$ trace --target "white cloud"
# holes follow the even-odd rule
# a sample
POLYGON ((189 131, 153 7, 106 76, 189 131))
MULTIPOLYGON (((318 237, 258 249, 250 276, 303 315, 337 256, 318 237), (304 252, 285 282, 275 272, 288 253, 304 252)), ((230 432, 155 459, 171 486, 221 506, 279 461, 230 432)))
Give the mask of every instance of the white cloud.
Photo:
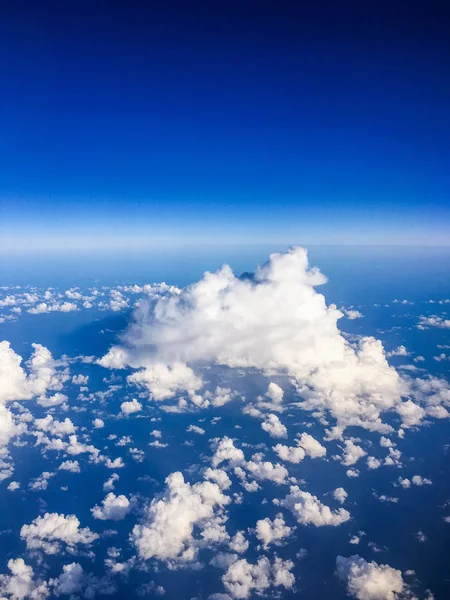
POLYGON ((290 488, 290 494, 285 497, 280 504, 291 511, 299 523, 306 525, 312 524, 317 527, 322 526, 338 526, 350 519, 350 513, 343 508, 333 511, 327 506, 322 504, 317 497, 307 492, 302 491, 297 485, 290 488))
POLYGON ((287 430, 285 426, 281 423, 277 415, 273 414, 268 414, 265 418, 260 427, 272 437, 279 438, 283 438, 287 437, 287 430))
POLYGON ((192 485, 184 481, 183 475, 179 472, 174 472, 166 478, 166 491, 158 498, 154 498, 147 508, 142 523, 134 527, 131 536, 140 557, 144 559, 157 558, 162 560, 187 562, 192 561, 196 558, 197 551, 202 542, 202 537, 193 537, 194 525, 203 535, 214 522, 214 517, 220 517, 220 510, 230 502, 230 498, 224 495, 219 485, 208 481, 200 482, 192 485))
POLYGON ((20 489, 20 483, 16 481, 11 481, 7 487, 8 492, 9 491, 15 491, 19 489, 20 489))
POLYGON ((67 377, 65 372, 57 372, 56 364, 49 350, 40 344, 32 344, 33 352, 27 364, 29 372, 25 371, 21 365, 22 357, 15 353, 8 341, 1 341, 0 346, 0 404, 17 400, 26 400, 45 394, 47 390, 60 390, 67 377))
POLYGON ((353 320, 361 318, 365 317, 364 316, 361 312, 357 310, 347 309, 343 309, 344 314, 346 315, 349 320, 353 320))
POLYGON ((68 460, 66 461, 65 461, 59 466, 59 470, 64 470, 69 471, 75 473, 80 473, 80 466, 78 461, 74 461, 68 460))
POLYGON ((63 437, 67 435, 71 435, 75 433, 76 429, 73 423, 69 418, 65 418, 64 421, 59 421, 55 419, 50 415, 48 415, 44 418, 40 419, 36 419, 34 423, 37 429, 48 433, 57 437, 63 437))
POLYGON ((104 422, 103 420, 99 418, 96 418, 92 421, 94 428, 99 429, 104 427, 104 422))
POLYGON ((279 457, 283 460, 297 464, 307 456, 314 458, 324 457, 326 454, 326 448, 322 445, 312 436, 306 433, 303 433, 296 438, 297 447, 290 447, 278 444, 273 448, 279 457))
POLYGON ((286 538, 291 534, 292 530, 285 522, 282 514, 280 512, 272 521, 268 517, 257 521, 255 530, 256 536, 263 544, 264 548, 267 548, 272 543, 276 544, 286 538))
POLYGON ((333 497, 339 502, 343 504, 348 496, 348 494, 345 490, 344 488, 340 487, 335 489, 333 493, 333 497))
POLYGON ((314 289, 327 280, 317 269, 309 269, 306 250, 294 247, 289 253, 272 255, 269 263, 257 270, 254 280, 238 279, 226 265, 216 273, 206 273, 203 279, 181 291, 178 295, 160 298, 151 304, 142 303, 136 312, 135 321, 123 337, 124 347, 113 347, 99 363, 109 367, 142 369, 128 378, 129 382, 145 385, 156 399, 163 400, 183 391, 193 394, 203 383, 193 369, 200 363, 213 363, 236 367, 254 367, 264 371, 290 375, 296 383, 298 393, 302 397, 301 408, 313 411, 329 411, 341 426, 359 425, 369 429, 384 432, 392 429, 381 422, 381 412, 394 409, 408 389, 408 385, 388 363, 381 342, 371 337, 363 337, 355 347, 340 334, 337 323, 342 314, 334 305, 327 306, 323 296, 314 289))
POLYGON ((361 447, 357 445, 351 440, 345 440, 345 446, 343 451, 342 460, 342 464, 346 466, 351 466, 355 464, 358 460, 367 454, 361 447))
POLYGON ((78 309, 77 304, 65 301, 67 302, 50 304, 42 302, 31 308, 27 310, 28 313, 33 314, 40 314, 54 312, 65 312, 65 313, 74 311, 78 309))
POLYGON ((78 519, 75 515, 70 515, 66 516, 62 514, 52 513, 44 513, 46 515, 37 517, 31 524, 22 526, 20 533, 20 537, 25 540, 28 550, 41 550, 48 554, 56 554, 60 552, 64 543, 70 550, 74 550, 77 544, 88 545, 92 544, 99 536, 88 528, 80 528, 80 523, 78 519))
POLYGON ((441 317, 435 316, 428 317, 420 316, 419 321, 417 328, 422 329, 427 329, 431 327, 442 328, 447 329, 445 328, 450 328, 450 319, 445 319, 441 317))
POLYGON ((72 377, 72 383, 76 385, 84 386, 88 384, 89 377, 90 376, 86 375, 79 374, 72 377))
POLYGON ((249 547, 249 543, 246 539, 243 531, 238 531, 233 537, 230 541, 229 546, 232 551, 241 554, 247 551, 249 547))
POLYGON ((400 598, 399 594, 406 591, 406 586, 403 580, 401 572, 387 565, 379 565, 375 561, 369 562, 357 555, 346 558, 338 556, 336 561, 338 577, 346 584, 348 593, 359 600, 396 600, 400 598))
POLYGON ((119 475, 115 473, 113 473, 109 479, 103 484, 103 491, 108 492, 114 490, 115 482, 119 480, 119 475))
POLYGON ((274 561, 272 565, 266 557, 258 558, 257 564, 251 564, 247 560, 243 559, 238 560, 229 566, 227 572, 223 575, 222 580, 227 591, 234 599, 244 599, 249 597, 253 593, 260 595, 264 591, 273 586, 275 587, 282 586, 286 589, 291 589, 295 581, 294 576, 290 572, 294 565, 291 561, 283 561, 277 557, 274 561))
POLYGON ((101 506, 96 505, 91 511, 95 519, 106 520, 112 520, 116 521, 121 520, 130 512, 131 508, 130 502, 126 496, 122 495, 116 496, 113 492, 109 492, 103 501, 101 506))
POLYGON ((91 574, 86 574, 79 563, 73 563, 63 566, 63 571, 60 576, 52 581, 54 592, 56 596, 65 595, 72 598, 81 597, 89 599, 93 598, 97 595, 112 595, 117 591, 115 585, 107 576, 99 578, 91 574))
POLYGON ((131 400, 133 401, 126 401, 122 403, 121 402, 120 408, 121 406, 121 412, 126 415, 127 415, 138 412, 142 410, 142 406, 140 402, 139 402, 135 399, 131 400))
POLYGON ((46 582, 34 579, 34 573, 32 567, 26 565, 22 558, 10 559, 8 562, 8 568, 11 574, 9 575, 0 575, 0 592, 2 595, 2 600, 8 598, 11 600, 23 600, 28 597, 31 600, 43 600, 50 595, 50 591, 46 582))
POLYGON ((297 464, 302 461, 305 457, 305 451, 300 447, 289 447, 281 444, 277 444, 273 449, 279 457, 281 459, 287 462, 297 464))
POLYGON ((409 356, 410 354, 404 345, 400 345, 395 349, 387 353, 386 356, 390 357, 395 356, 409 356))
POLYGON ((205 430, 202 428, 195 425, 189 425, 187 429, 186 430, 187 432, 191 432, 196 433, 200 435, 204 435, 205 434, 205 430))
POLYGON ((297 442, 300 447, 302 447, 306 455, 312 458, 318 458, 326 456, 326 448, 322 445, 311 435, 306 433, 302 433, 299 438, 297 442))

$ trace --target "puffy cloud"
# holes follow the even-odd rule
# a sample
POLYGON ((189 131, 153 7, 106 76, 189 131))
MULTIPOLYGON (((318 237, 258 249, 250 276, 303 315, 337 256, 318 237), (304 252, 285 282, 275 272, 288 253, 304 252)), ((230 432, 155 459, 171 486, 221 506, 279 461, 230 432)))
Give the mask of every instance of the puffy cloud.
POLYGON ((282 388, 275 383, 270 381, 266 395, 271 401, 272 403, 277 404, 281 404, 283 400, 284 392, 282 388))
POLYGON ((230 498, 224 495, 219 485, 208 481, 200 482, 192 485, 184 481, 183 475, 179 472, 174 472, 166 478, 166 491, 158 498, 154 498, 148 507, 142 522, 134 527, 131 536, 140 557, 146 559, 154 557, 162 560, 187 562, 195 559, 198 548, 202 543, 202 539, 193 537, 194 527, 201 530, 202 536, 214 522, 214 518, 220 517, 220 510, 230 502, 230 498))
POLYGON ((395 356, 409 356, 410 354, 404 345, 400 345, 395 349, 387 353, 386 356, 390 357, 395 356))
POLYGON ((28 550, 42 550, 48 554, 55 554, 60 552, 64 543, 70 550, 74 550, 77 544, 89 545, 96 540, 99 536, 88 528, 80 528, 80 523, 78 519, 75 515, 66 515, 55 513, 44 513, 46 515, 37 517, 31 524, 23 525, 20 532, 20 536, 26 543, 28 550))
POLYGON ((80 473, 80 467, 79 462, 75 460, 76 461, 66 460, 68 461, 64 461, 59 467, 59 470, 64 470, 69 471, 75 473, 80 473))
POLYGON ((302 491, 298 486, 291 486, 290 493, 279 503, 283 506, 287 508, 292 512, 299 523, 307 525, 311 524, 317 527, 322 526, 338 526, 350 519, 350 513, 343 508, 333 511, 327 506, 322 504, 317 497, 307 492, 302 491))
POLYGON ((450 328, 450 319, 445 319, 441 317, 435 316, 428 317, 420 316, 419 321, 417 328, 422 329, 427 329, 431 327, 441 328, 446 329, 450 328))
POLYGON ((115 473, 113 473, 109 479, 103 484, 103 491, 109 492, 110 491, 114 490, 115 482, 119 480, 119 475, 115 473))
POLYGON ((232 551, 241 554, 247 551, 249 547, 249 543, 246 539, 243 531, 238 531, 233 537, 230 541, 229 546, 232 551))
POLYGON ((126 401, 122 403, 121 404, 121 412, 126 415, 127 415, 138 412, 142 410, 142 406, 140 402, 139 402, 135 399, 131 400, 133 401, 126 401))
POLYGON ((52 312, 70 312, 74 311, 78 309, 77 304, 65 301, 67 302, 59 303, 49 304, 45 302, 38 303, 37 305, 27 310, 28 313, 33 314, 40 314, 52 312))
POLYGON ((360 311, 352 309, 343 309, 343 312, 349 320, 353 320, 361 318, 365 317, 364 316, 360 311))
POLYGON ((205 430, 202 428, 195 425, 189 425, 187 429, 186 430, 187 432, 191 432, 196 433, 200 435, 204 435, 205 434, 205 430))
POLYGON ((355 464, 358 460, 367 454, 361 447, 357 445, 351 440, 345 440, 345 446, 343 451, 342 460, 342 464, 346 466, 351 466, 355 464))
POLYGON ((29 489, 33 491, 42 491, 47 489, 49 479, 51 478, 56 474, 49 472, 43 472, 42 474, 31 481, 29 485, 29 489))
POLYGON ((414 403, 410 399, 397 406, 397 412, 400 416, 402 420, 402 428, 409 428, 414 426, 420 424, 425 415, 425 410, 420 406, 414 403))
POLYGON ((36 419, 34 423, 36 428, 40 430, 48 433, 57 437, 65 437, 63 436, 74 434, 76 430, 75 426, 69 418, 65 418, 64 421, 59 421, 55 419, 50 415, 48 415, 44 418, 40 419, 36 419))
POLYGON ((211 480, 217 483, 222 490, 228 489, 232 484, 231 480, 225 470, 220 469, 216 469, 208 468, 204 472, 203 477, 207 479, 211 480))
POLYGON ((388 363, 381 342, 371 337, 363 338, 354 346, 342 336, 336 324, 343 314, 333 305, 327 306, 324 297, 314 289, 327 281, 317 269, 309 267, 306 250, 295 248, 284 254, 272 254, 268 263, 258 270, 253 278, 238 279, 227 265, 215 273, 206 273, 202 279, 174 296, 165 296, 151 303, 142 303, 135 313, 135 320, 123 337, 124 346, 114 346, 100 362, 105 366, 119 368, 127 366, 140 370, 129 377, 129 381, 146 386, 156 399, 162 400, 183 391, 193 394, 203 383, 193 370, 198 364, 213 363, 235 367, 252 367, 268 372, 290 375, 295 381, 299 395, 304 399, 299 406, 310 411, 329 411, 342 427, 359 425, 371 430, 385 432, 392 429, 381 421, 381 413, 394 408, 408 390, 408 385, 388 363))
POLYGON ((86 375, 79 374, 72 377, 72 383, 76 385, 84 386, 88 384, 89 377, 90 376, 86 375))
POLYGON ((273 449, 279 457, 281 459, 287 462, 297 464, 305 458, 305 451, 300 447, 289 447, 281 444, 277 444, 273 449))
POLYGON ((33 352, 28 364, 28 374, 21 365, 22 357, 15 353, 8 341, 1 341, 0 346, 0 404, 17 400, 26 400, 45 394, 47 390, 61 390, 63 382, 67 379, 65 372, 58 372, 52 356, 49 350, 40 344, 32 344, 33 352))
POLYGON ((101 506, 96 505, 91 511, 95 519, 106 520, 112 520, 116 521, 121 520, 130 512, 131 508, 130 502, 126 496, 122 495, 116 496, 113 492, 109 492, 103 501, 101 506))
POLYGON ((79 563, 73 563, 63 566, 63 571, 60 576, 52 581, 54 592, 56 596, 65 595, 75 598, 76 597, 93 598, 98 594, 111 595, 117 591, 115 586, 111 580, 107 577, 99 578, 91 574, 86 574, 79 563))
POLYGON ((304 450, 306 455, 312 458, 318 458, 326 456, 326 448, 322 445, 312 436, 306 433, 302 433, 299 438, 297 444, 304 450))
POLYGON ((257 538, 263 543, 264 548, 267 548, 270 544, 274 543, 276 544, 290 535, 292 530, 289 526, 287 526, 281 513, 271 520, 267 517, 264 519, 257 521, 255 530, 257 538))
POLYGON ((104 422, 103 420, 99 418, 96 418, 92 421, 94 428, 99 429, 104 427, 104 422))
POLYGON ((244 559, 237 560, 229 566, 227 572, 223 575, 222 580, 227 591, 233 598, 240 599, 248 598, 253 593, 260 594, 272 586, 276 587, 282 586, 286 589, 291 589, 295 581, 294 576, 290 572, 294 565, 291 561, 286 561, 276 558, 272 565, 266 556, 257 560, 256 564, 252 564, 244 559))
POLYGON ((256 461, 252 460, 245 463, 245 467, 251 476, 258 480, 269 480, 278 485, 286 483, 286 480, 289 474, 286 468, 278 463, 274 464, 269 461, 256 461))
POLYGON ((265 418, 260 427, 272 437, 279 438, 283 438, 287 437, 287 430, 285 426, 281 423, 278 417, 274 414, 268 414, 265 418))
POLYGON ((336 561, 337 567, 337 575, 346 585, 348 593, 359 600, 398 600, 400 594, 406 590, 406 586, 403 580, 401 572, 387 565, 379 565, 374 561, 368 562, 358 555, 354 555, 348 558, 338 556, 336 561))
POLYGON ((8 491, 15 491, 19 489, 20 489, 20 483, 16 481, 11 481, 7 487, 8 491))
POLYGON ((339 502, 343 504, 348 496, 348 494, 345 490, 344 488, 340 487, 335 489, 333 493, 333 497, 339 502))
POLYGON ((211 461, 213 467, 218 467, 223 462, 228 462, 231 466, 242 465, 245 461, 245 457, 243 451, 235 447, 232 439, 231 439, 226 436, 221 439, 212 440, 215 447, 215 451, 211 461))
POLYGON ((34 580, 34 573, 32 567, 26 565, 22 558, 10 559, 8 562, 8 568, 11 574, 9 575, 0 575, 0 591, 3 599, 5 596, 11 600, 23 600, 27 598, 33 600, 43 600, 51 594, 47 583, 39 580, 34 580))
POLYGON ((303 433, 296 438, 297 447, 290 447, 278 444, 274 447, 274 450, 281 459, 290 462, 297 464, 307 456, 314 458, 324 457, 326 454, 326 448, 322 445, 312 436, 306 433, 303 433))

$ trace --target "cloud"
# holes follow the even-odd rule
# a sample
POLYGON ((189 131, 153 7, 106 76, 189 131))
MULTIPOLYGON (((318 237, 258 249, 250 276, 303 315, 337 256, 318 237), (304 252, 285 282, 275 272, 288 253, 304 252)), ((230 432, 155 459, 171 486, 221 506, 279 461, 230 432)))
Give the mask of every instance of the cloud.
POLYGON ((346 466, 351 466, 355 464, 358 460, 367 454, 361 447, 357 445, 351 440, 345 440, 345 446, 343 451, 342 460, 342 464, 346 466))
POLYGON ((349 320, 353 320, 361 318, 365 317, 364 316, 362 313, 357 310, 346 309, 342 309, 344 310, 342 311, 349 320))
POLYGON ((336 561, 338 577, 346 584, 347 590, 350 595, 359 600, 398 600, 400 594, 406 590, 406 586, 403 580, 401 572, 387 565, 379 565, 374 561, 368 562, 356 554, 348 558, 338 556, 336 561))
POLYGON ((272 437, 279 438, 283 438, 287 437, 287 430, 285 426, 281 423, 278 417, 274 414, 268 414, 265 418, 260 427, 272 437))
POLYGON ((205 434, 205 430, 202 428, 195 425, 189 425, 187 429, 186 430, 187 432, 191 432, 196 433, 200 435, 204 435, 205 434))
POLYGON ((325 298, 314 289, 327 281, 317 268, 309 268, 306 250, 295 247, 285 254, 273 254, 267 264, 258 269, 253 279, 240 279, 226 266, 215 273, 205 273, 203 279, 181 291, 178 295, 162 297, 151 303, 141 303, 135 314, 135 321, 123 336, 124 346, 114 346, 99 362, 107 367, 140 369, 128 378, 129 382, 145 385, 157 400, 167 399, 184 390, 193 395, 204 383, 194 371, 200 365, 214 363, 231 367, 256 368, 268 373, 286 374, 292 377, 303 400, 298 406, 310 411, 329 411, 342 427, 358 425, 374 431, 388 432, 391 428, 381 422, 381 412, 394 408, 408 391, 408 384, 387 361, 381 342, 371 337, 362 337, 354 346, 341 334, 337 325, 342 313, 334 305, 326 306, 325 298))
POLYGON ((263 543, 264 548, 267 548, 272 543, 276 544, 286 538, 291 534, 292 530, 289 526, 287 526, 281 513, 279 513, 272 522, 268 517, 257 521, 255 530, 257 538, 263 543))
POLYGON ((56 596, 65 595, 73 598, 77 597, 94 598, 97 594, 110 595, 114 594, 117 590, 114 584, 107 576, 99 578, 91 574, 86 574, 79 563, 73 563, 63 566, 63 571, 60 576, 52 581, 52 585, 56 596))
POLYGON ((324 457, 326 454, 326 448, 322 445, 312 436, 306 433, 303 433, 296 438, 297 447, 290 447, 278 444, 274 447, 274 450, 281 459, 290 462, 297 464, 307 456, 314 458, 324 457))
POLYGON ((343 508, 333 511, 327 506, 322 504, 317 497, 307 492, 302 491, 297 485, 290 488, 290 494, 280 501, 280 505, 291 510, 298 522, 305 525, 311 524, 317 527, 324 526, 338 526, 350 519, 350 513, 343 508))
POLYGON ((78 461, 74 461, 66 460, 68 461, 64 461, 59 467, 59 470, 64 470, 69 471, 75 473, 80 473, 80 466, 78 461))
POLYGON ((223 575, 222 580, 227 591, 231 594, 232 598, 241 599, 247 598, 253 593, 259 595, 272 586, 277 587, 282 586, 286 589, 291 589, 295 581, 294 576, 290 572, 294 565, 291 561, 284 561, 278 558, 271 564, 268 558, 262 557, 254 565, 243 559, 239 559, 229 566, 227 572, 223 575))
POLYGON ((142 406, 140 402, 139 402, 135 399, 131 400, 133 401, 126 401, 122 403, 121 402, 120 408, 121 406, 121 412, 125 415, 127 415, 138 412, 142 410, 142 406))
POLYGON ((116 496, 113 492, 109 492, 103 501, 101 506, 96 505, 91 511, 95 519, 106 520, 112 520, 116 521, 124 519, 131 509, 130 501, 123 495, 116 496))
POLYGON ((77 544, 88 545, 92 544, 99 536, 88 528, 80 528, 80 523, 78 519, 75 515, 70 515, 66 516, 62 514, 52 513, 45 513, 45 515, 38 517, 30 524, 23 525, 20 532, 20 536, 26 543, 28 550, 41 550, 48 554, 56 554, 62 551, 62 545, 66 545, 70 550, 74 550, 77 544))
POLYGON ((427 329, 431 327, 441 328, 446 329, 450 328, 450 319, 445 319, 441 317, 435 316, 428 317, 420 316, 419 318, 419 322, 417 326, 418 329, 427 329))
MULTIPOLYGON (((230 502, 230 498, 223 494, 221 488, 218 484, 207 481, 200 482, 192 485, 186 482, 181 472, 174 472, 166 478, 166 489, 160 497, 153 499, 147 508, 142 523, 134 527, 131 536, 141 559, 157 558, 164 561, 186 562, 193 561, 209 527, 216 528, 217 522, 214 518, 220 517, 220 510, 230 502), (201 532, 198 538, 193 536, 194 527, 201 532)), ((208 536, 211 542, 215 541, 208 536)))
POLYGON ((104 422, 103 420, 99 418, 96 418, 92 421, 94 428, 99 429, 104 427, 104 422))
POLYGON ((3 340, 0 344, 0 404, 17 400, 28 400, 36 396, 43 396, 47 390, 61 390, 63 382, 68 379, 65 372, 58 372, 56 364, 49 350, 40 344, 32 344, 33 352, 27 364, 28 368, 28 374, 21 365, 22 357, 15 353, 9 342, 3 340))
POLYGON ((333 493, 333 497, 339 502, 343 504, 348 496, 348 494, 345 490, 344 488, 340 487, 335 489, 333 493))
POLYGON ((0 590, 2 597, 6 596, 12 600, 21 600, 28 598, 35 600, 43 600, 51 594, 47 583, 43 581, 34 579, 34 573, 32 567, 26 565, 22 558, 10 559, 8 562, 8 568, 11 574, 9 575, 0 575, 0 590))

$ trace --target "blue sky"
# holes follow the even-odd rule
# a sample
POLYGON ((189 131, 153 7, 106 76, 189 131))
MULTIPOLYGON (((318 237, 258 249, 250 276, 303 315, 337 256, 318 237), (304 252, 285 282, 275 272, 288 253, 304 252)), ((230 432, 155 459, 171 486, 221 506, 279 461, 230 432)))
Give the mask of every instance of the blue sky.
POLYGON ((0 197, 2 249, 123 248, 142 245, 183 243, 448 244, 450 213, 447 207, 450 188, 450 86, 447 74, 450 49, 445 6, 397 1, 380 5, 355 2, 334 3, 262 2, 172 2, 150 3, 38 3, 5 3, 0 26, 1 83, 0 197))

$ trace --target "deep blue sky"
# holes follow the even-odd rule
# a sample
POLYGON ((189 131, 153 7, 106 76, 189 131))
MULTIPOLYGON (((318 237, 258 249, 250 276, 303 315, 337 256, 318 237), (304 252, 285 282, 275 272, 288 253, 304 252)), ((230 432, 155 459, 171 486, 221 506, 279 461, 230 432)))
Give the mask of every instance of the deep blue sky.
POLYGON ((234 1, 82 2, 15 2, 3 1, 0 10, 0 230, 4 247, 124 246, 146 243, 223 242, 448 244, 450 222, 450 9, 444 2, 384 1, 234 1))

